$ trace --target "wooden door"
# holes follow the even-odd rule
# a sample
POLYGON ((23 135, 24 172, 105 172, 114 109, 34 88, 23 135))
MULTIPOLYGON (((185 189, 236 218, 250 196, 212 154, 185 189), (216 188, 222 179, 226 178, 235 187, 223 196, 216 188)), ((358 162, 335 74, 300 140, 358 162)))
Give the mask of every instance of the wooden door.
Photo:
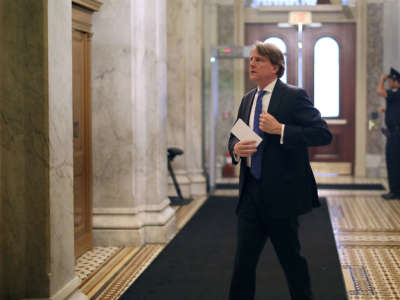
MULTIPOLYGON (((275 24, 255 24, 251 23, 245 25, 245 41, 246 45, 251 45, 258 41, 264 41, 269 38, 274 37, 278 38, 282 40, 286 46, 287 51, 284 53, 286 57, 286 65, 287 83, 293 85, 297 85, 298 77, 298 54, 297 56, 298 50, 297 46, 298 42, 298 33, 296 28, 280 28, 275 24)), ((246 59, 245 80, 245 84, 246 92, 252 88, 256 85, 250 81, 248 74, 249 63, 249 59, 246 59)))
MULTIPOLYGON (((314 75, 315 44, 322 38, 331 38, 338 43, 339 55, 339 76, 338 80, 339 84, 339 112, 337 117, 325 118, 334 137, 332 142, 329 146, 323 147, 310 147, 310 160, 316 162, 325 162, 344 163, 351 174, 354 164, 355 136, 355 35, 355 24, 350 24, 322 24, 322 27, 316 28, 305 27, 303 33, 303 76, 304 87, 311 98, 314 101, 315 80, 314 75)), ((329 72, 332 70, 323 70, 329 72)))
POLYGON ((91 152, 91 120, 90 97, 90 33, 79 31, 74 29, 72 34, 73 44, 72 58, 73 66, 73 138, 74 160, 74 221, 75 243, 75 257, 78 257, 86 251, 93 247, 92 223, 92 175, 91 152))
MULTIPOLYGON (((339 115, 334 118, 325 118, 334 137, 333 141, 329 146, 323 147, 309 147, 310 159, 313 163, 313 166, 321 171, 319 163, 323 163, 322 173, 329 169, 336 173, 349 174, 353 172, 355 144, 354 140, 355 128, 355 24, 324 24, 320 27, 314 28, 307 26, 303 27, 302 46, 303 86, 313 102, 314 100, 314 47, 318 40, 324 37, 329 37, 335 40, 339 47, 339 115)), ((298 32, 297 27, 287 28, 280 28, 275 24, 246 24, 245 29, 245 41, 247 45, 254 44, 255 40, 264 41, 268 38, 273 37, 277 37, 284 41, 287 48, 287 83, 294 85, 298 84, 298 32)), ((246 66, 245 85, 247 91, 256 86, 249 80, 248 73, 248 60, 246 60, 246 66)))

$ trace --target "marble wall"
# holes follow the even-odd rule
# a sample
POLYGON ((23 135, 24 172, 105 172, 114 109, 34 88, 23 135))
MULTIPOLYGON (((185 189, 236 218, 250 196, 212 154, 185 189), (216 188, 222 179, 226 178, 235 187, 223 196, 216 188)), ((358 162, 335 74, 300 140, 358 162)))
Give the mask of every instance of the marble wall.
POLYGON ((47 212, 49 208, 48 147, 48 118, 47 65, 46 41, 47 35, 43 22, 46 10, 45 0, 32 3, 18 4, 13 1, 1 2, 0 11, 8 12, 1 18, 2 56, 2 88, 0 100, 1 110, 0 126, 1 130, 1 182, 1 199, 3 206, 1 233, 4 238, 5 249, 3 253, 5 278, 5 298, 19 299, 29 295, 44 297, 49 294, 49 279, 46 272, 49 267, 49 216, 47 212))
POLYGON ((399 20, 400 12, 400 1, 390 1, 384 4, 383 9, 383 43, 384 47, 383 64, 383 71, 388 72, 392 66, 399 70, 400 70, 400 18, 399 20))
MULTIPOLYGON (((398 32, 398 13, 399 11, 398 4, 388 3, 368 3, 368 40, 367 67, 368 71, 367 82, 367 105, 368 119, 373 119, 371 114, 379 111, 381 107, 385 107, 385 99, 377 95, 376 91, 380 78, 381 74, 389 72, 390 65, 395 65, 398 61, 398 53, 400 38, 398 36, 393 36, 393 32, 398 32)), ((379 117, 375 120, 376 126, 368 131, 367 138, 366 170, 368 177, 386 177, 385 147, 386 139, 381 133, 380 128, 384 126, 384 114, 379 112, 379 117)))
MULTIPOLYGON (((206 194, 206 185, 202 161, 202 144, 203 140, 202 131, 203 114, 202 99, 202 24, 202 1, 196 0, 168 0, 167 5, 167 55, 168 111, 167 129, 168 135, 168 147, 176 147, 183 150, 184 154, 175 158, 172 165, 184 197, 206 194)), ((169 190, 169 195, 177 195, 170 179, 169 190)))
POLYGON ((211 67, 212 65, 210 61, 212 55, 210 50, 218 45, 218 6, 213 0, 209 0, 204 2, 203 7, 203 47, 203 58, 204 56, 203 65, 203 115, 204 113, 203 122, 203 158, 207 172, 209 168, 210 127, 211 95, 211 67))
POLYGON ((166 53, 166 1, 135 1, 105 1, 101 11, 93 17, 92 62, 92 95, 94 190, 94 215, 93 220, 95 245, 140 245, 147 242, 166 242, 175 231, 175 217, 167 196, 166 130, 167 110, 166 53))
POLYGON ((134 91, 132 72, 133 49, 131 27, 131 15, 130 0, 122 0, 118 1, 105 1, 100 12, 93 15, 92 59, 92 125, 93 147, 93 195, 95 207, 117 207, 124 206, 129 207, 134 201, 133 171, 134 139, 134 123, 132 107, 132 98, 134 91))
POLYGON ((48 26, 47 30, 48 38, 48 92, 49 126, 48 130, 49 142, 49 166, 50 226, 50 295, 56 299, 65 299, 71 294, 73 299, 87 299, 78 289, 80 282, 74 271, 75 262, 74 243, 73 172, 72 104, 72 22, 71 1, 67 0, 60 1, 47 1, 48 13, 48 26))
MULTIPOLYGON (((367 17, 368 19, 368 28, 367 26, 368 34, 368 51, 367 53, 368 57, 367 61, 369 74, 367 80, 368 113, 369 116, 373 112, 378 111, 379 106, 382 106, 382 98, 377 95, 376 91, 382 71, 383 55, 383 37, 382 33, 383 21, 383 4, 371 4, 368 5, 367 17)), ((367 151, 368 153, 373 154, 382 153, 383 149, 382 143, 383 139, 381 133, 377 130, 373 130, 369 132, 368 136, 367 151)))
MULTIPOLYGON (((235 1, 231 0, 209 0, 204 2, 204 49, 204 67, 204 108, 205 113, 204 156, 208 168, 210 137, 210 113, 211 65, 210 61, 211 55, 211 48, 219 46, 226 46, 237 45, 238 41, 234 38, 237 33, 235 28, 238 28, 235 8, 235 1)), ((227 144, 230 130, 236 118, 237 110, 237 96, 235 92, 237 89, 235 78, 237 74, 237 67, 235 70, 235 60, 219 60, 219 98, 217 122, 215 135, 216 173, 216 179, 222 176, 221 168, 225 162, 225 154, 227 151, 227 144)), ((244 71, 240 68, 240 72, 244 71)))
MULTIPOLYGON (((216 178, 221 177, 222 175, 222 168, 225 163, 225 154, 228 150, 227 145, 231 129, 236 119, 237 111, 235 111, 235 102, 234 69, 234 60, 221 60, 219 62, 219 111, 217 119, 216 134, 216 164, 217 162, 216 178)), ((235 45, 234 36, 235 21, 234 14, 234 6, 233 3, 228 5, 218 5, 218 45, 225 46, 235 45)))
POLYGON ((72 155, 72 85, 71 0, 56 1, 39 0, 31 2, 1 1, 0 11, 5 13, 1 18, 0 33, 2 49, 1 56, 0 130, 1 162, 0 180, 2 209, 0 232, 2 237, 2 272, 6 273, 2 280, 1 299, 43 298, 62 299, 82 299, 86 298, 78 291, 80 281, 74 274, 72 155))

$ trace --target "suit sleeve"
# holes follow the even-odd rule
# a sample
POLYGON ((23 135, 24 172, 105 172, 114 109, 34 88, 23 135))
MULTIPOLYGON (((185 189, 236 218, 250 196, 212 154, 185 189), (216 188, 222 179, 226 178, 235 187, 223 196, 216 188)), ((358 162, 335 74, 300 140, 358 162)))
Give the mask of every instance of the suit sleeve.
POLYGON ((320 112, 315 108, 304 90, 300 89, 296 93, 294 109, 293 108, 293 114, 294 124, 285 124, 284 137, 283 145, 291 147, 304 146, 302 147, 315 146, 321 146, 330 144, 332 139, 332 135, 326 123, 321 117, 320 112))
MULTIPOLYGON (((232 162, 234 165, 238 164, 239 161, 233 151, 235 144, 239 142, 239 140, 240 139, 236 138, 231 132, 228 144, 228 149, 232 158, 232 162)), ((243 98, 239 108, 237 118, 235 122, 240 118, 242 117, 244 104, 244 98, 243 98)))

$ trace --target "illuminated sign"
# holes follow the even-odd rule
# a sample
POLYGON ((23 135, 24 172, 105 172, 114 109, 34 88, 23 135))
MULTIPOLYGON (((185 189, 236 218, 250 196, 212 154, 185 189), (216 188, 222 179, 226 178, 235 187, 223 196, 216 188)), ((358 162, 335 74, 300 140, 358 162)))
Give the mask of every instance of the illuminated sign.
POLYGON ((304 11, 300 11, 296 12, 297 11, 291 11, 293 12, 289 12, 289 23, 292 24, 311 24, 312 22, 312 17, 311 12, 304 11))

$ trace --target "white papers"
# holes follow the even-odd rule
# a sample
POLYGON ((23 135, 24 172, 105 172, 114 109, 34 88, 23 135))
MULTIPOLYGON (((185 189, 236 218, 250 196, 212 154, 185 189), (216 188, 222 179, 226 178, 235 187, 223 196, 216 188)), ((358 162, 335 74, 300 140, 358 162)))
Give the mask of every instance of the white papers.
POLYGON ((262 138, 253 131, 240 117, 231 130, 231 133, 235 135, 239 140, 255 140, 257 146, 261 143, 262 139, 262 138))

